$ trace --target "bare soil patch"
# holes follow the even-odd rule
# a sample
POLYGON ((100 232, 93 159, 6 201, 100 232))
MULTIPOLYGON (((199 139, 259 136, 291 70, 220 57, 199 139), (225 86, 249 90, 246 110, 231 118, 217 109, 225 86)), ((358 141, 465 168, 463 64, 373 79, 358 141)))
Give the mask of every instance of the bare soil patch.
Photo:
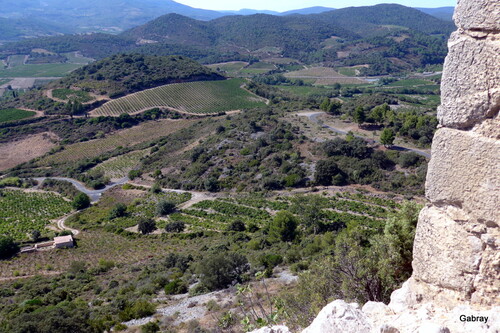
POLYGON ((0 170, 5 170, 13 167, 21 163, 27 162, 35 158, 43 155, 55 147, 57 142, 59 141, 59 137, 55 134, 51 132, 38 133, 40 134, 31 135, 21 140, 0 144, 0 170))

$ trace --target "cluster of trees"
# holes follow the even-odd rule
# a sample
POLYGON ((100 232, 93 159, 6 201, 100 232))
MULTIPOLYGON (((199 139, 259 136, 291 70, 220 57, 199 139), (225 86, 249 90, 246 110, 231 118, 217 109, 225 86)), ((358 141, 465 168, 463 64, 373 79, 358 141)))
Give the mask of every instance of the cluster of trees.
MULTIPOLYGON (((317 161, 315 177, 315 183, 322 185, 334 185, 341 186, 349 183, 360 184, 370 184, 375 187, 380 188, 387 188, 390 183, 390 188, 394 191, 408 193, 418 193, 423 191, 423 183, 425 179, 425 158, 414 153, 401 153, 394 151, 374 151, 363 139, 351 136, 349 136, 345 139, 338 138, 324 142, 321 148, 327 158, 317 161), (403 176, 393 170, 396 164, 398 164, 406 168, 414 168, 417 173, 403 176)), ((387 144, 390 144, 394 137, 391 133, 383 134, 387 144)))

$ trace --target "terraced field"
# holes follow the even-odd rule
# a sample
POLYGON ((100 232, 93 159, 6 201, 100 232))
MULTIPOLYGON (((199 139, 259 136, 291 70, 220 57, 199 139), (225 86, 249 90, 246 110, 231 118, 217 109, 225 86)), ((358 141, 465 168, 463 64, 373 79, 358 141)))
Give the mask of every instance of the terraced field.
POLYGON ((234 110, 258 107, 264 105, 263 99, 239 87, 245 82, 241 79, 232 79, 223 81, 210 81, 183 83, 166 85, 146 90, 113 100, 92 111, 90 115, 97 116, 118 116, 124 113, 132 114, 141 112, 156 107, 170 108, 182 112, 197 114, 216 114, 222 112, 234 110))
MULTIPOLYGON (((206 200, 195 204, 188 209, 184 209, 168 217, 172 221, 182 221, 189 226, 189 231, 200 231, 204 230, 225 231, 230 223, 236 220, 240 220, 248 226, 254 224, 262 228, 270 222, 274 214, 281 210, 298 210, 293 197, 279 197, 272 199, 253 195, 234 198, 223 198, 215 200, 206 200)), ((332 197, 319 197, 319 206, 327 223, 340 226, 346 224, 350 221, 362 221, 364 225, 378 228, 387 214, 399 209, 400 205, 395 201, 368 195, 354 194, 344 192, 332 197)), ((300 215, 300 211, 294 212, 300 215)))
POLYGON ((34 230, 38 230, 42 232, 45 227, 52 220, 65 215, 72 210, 70 202, 66 201, 60 196, 53 193, 25 192, 17 190, 1 190, 0 194, 0 235, 7 235, 19 240, 27 239, 30 232, 34 230))
POLYGON ((93 158, 105 153, 113 150, 120 146, 124 147, 153 140, 170 134, 188 126, 197 120, 161 120, 159 121, 151 121, 132 128, 118 131, 102 139, 91 140, 70 145, 63 150, 52 155, 47 156, 39 161, 37 165, 44 166, 55 164, 60 164, 70 161, 74 161, 87 158, 93 158))
POLYGON ((113 158, 102 163, 91 169, 91 171, 96 171, 103 172, 105 176, 111 179, 119 179, 125 177, 139 162, 141 158, 147 154, 148 150, 143 150, 139 151, 135 151, 113 158))

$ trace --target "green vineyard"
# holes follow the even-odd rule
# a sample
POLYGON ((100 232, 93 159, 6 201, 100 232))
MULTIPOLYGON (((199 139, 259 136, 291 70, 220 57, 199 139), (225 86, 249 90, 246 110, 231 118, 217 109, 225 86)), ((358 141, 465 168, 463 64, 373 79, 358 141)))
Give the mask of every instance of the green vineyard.
POLYGON ((142 157, 146 155, 148 151, 146 150, 142 150, 140 151, 136 151, 116 157, 99 164, 90 170, 104 173, 105 177, 108 177, 112 179, 117 179, 125 177, 132 169, 138 165, 142 157))
POLYGON ((199 114, 215 114, 227 111, 258 107, 265 105, 265 101, 261 98, 241 88, 245 80, 237 79, 233 79, 222 81, 205 81, 165 85, 135 93, 106 103, 90 113, 97 116, 117 116, 124 113, 131 114, 140 112, 157 107, 162 107, 174 109, 183 112, 199 114))
POLYGON ((28 238, 28 234, 34 230, 38 230, 42 232, 46 225, 52 220, 63 216, 72 210, 70 202, 66 201, 60 196, 53 193, 49 193, 27 192, 15 190, 2 190, 0 193, 0 235, 7 235, 16 239, 20 240, 28 238))
MULTIPOLYGON (((188 225, 190 231, 201 231, 205 230, 222 231, 227 230, 229 224, 237 220, 244 222, 247 226, 254 225, 265 227, 272 219, 275 213, 281 210, 288 210, 300 216, 301 212, 300 204, 296 200, 311 200, 312 196, 266 198, 256 195, 231 198, 222 198, 214 200, 207 200, 196 203, 188 209, 184 209, 168 217, 173 221, 181 221, 188 225)), ((400 206, 397 202, 379 197, 359 194, 352 194, 345 192, 332 197, 315 196, 317 207, 322 213, 324 223, 329 224, 333 227, 346 225, 351 221, 357 221, 368 227, 380 228, 383 220, 390 214, 395 212, 400 206)))

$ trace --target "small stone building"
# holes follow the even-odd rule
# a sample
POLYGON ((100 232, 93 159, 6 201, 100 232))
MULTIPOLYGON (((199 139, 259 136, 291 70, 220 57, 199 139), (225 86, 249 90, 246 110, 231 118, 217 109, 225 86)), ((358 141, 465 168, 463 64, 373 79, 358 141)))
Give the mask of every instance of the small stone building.
POLYGON ((72 236, 70 235, 66 235, 68 236, 63 236, 55 237, 54 240, 54 248, 72 248, 74 245, 74 241, 72 236))

